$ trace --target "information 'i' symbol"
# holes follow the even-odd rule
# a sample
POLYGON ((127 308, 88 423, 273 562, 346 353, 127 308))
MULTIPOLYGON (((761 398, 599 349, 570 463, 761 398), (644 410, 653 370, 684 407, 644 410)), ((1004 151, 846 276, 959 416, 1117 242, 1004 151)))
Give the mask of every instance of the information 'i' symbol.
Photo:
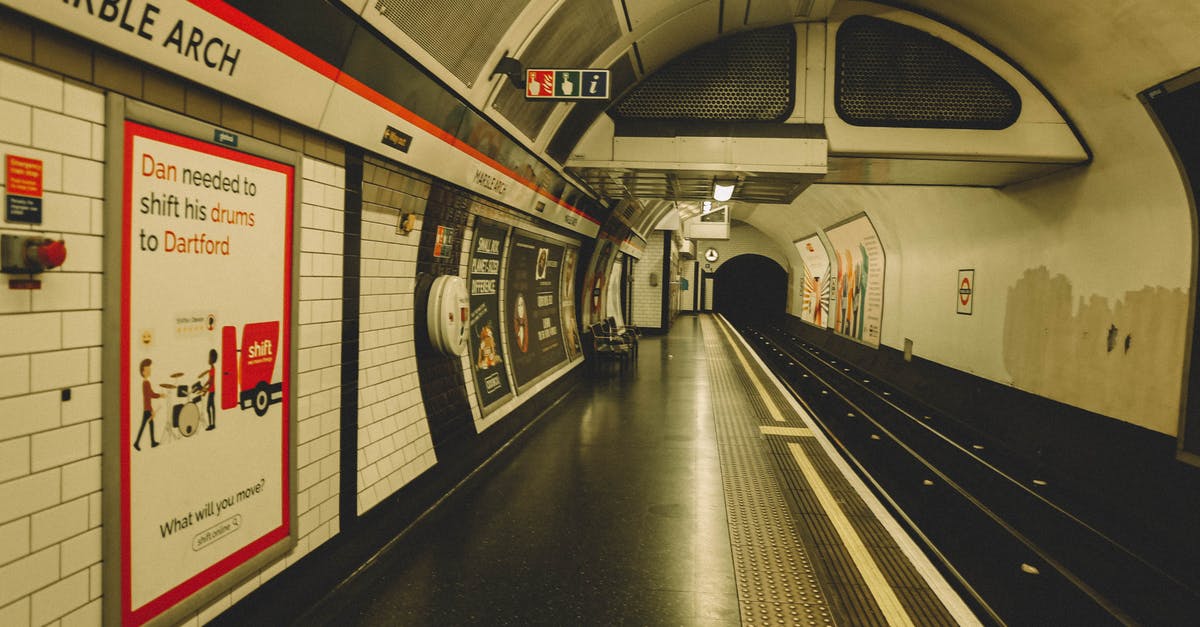
POLYGON ((598 86, 598 77, 593 76, 591 81, 588 87, 588 94, 596 94, 598 86))

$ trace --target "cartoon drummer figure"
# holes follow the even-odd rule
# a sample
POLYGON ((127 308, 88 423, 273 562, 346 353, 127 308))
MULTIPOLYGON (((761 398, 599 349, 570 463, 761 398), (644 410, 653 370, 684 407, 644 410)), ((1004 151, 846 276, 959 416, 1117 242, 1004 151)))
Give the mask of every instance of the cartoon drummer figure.
POLYGON ((208 425, 205 430, 211 430, 215 429, 215 397, 216 387, 215 364, 219 355, 215 349, 210 349, 208 361, 209 365, 208 370, 201 374, 207 374, 207 380, 205 386, 205 390, 207 393, 207 407, 208 425))
POLYGON ((154 391, 149 379, 151 371, 152 360, 147 358, 140 361, 139 368, 142 379, 143 413, 142 420, 133 447, 136 450, 140 451, 140 439, 146 426, 150 424, 150 438, 152 448, 159 445, 155 438, 153 421, 155 413, 152 404, 152 400, 164 396, 154 391))

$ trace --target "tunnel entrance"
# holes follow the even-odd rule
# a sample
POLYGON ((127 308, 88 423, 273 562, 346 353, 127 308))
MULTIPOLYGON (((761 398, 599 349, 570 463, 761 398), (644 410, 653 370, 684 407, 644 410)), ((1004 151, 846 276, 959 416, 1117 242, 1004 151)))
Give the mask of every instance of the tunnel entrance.
POLYGON ((713 286, 713 309, 730 319, 749 322, 761 321, 785 313, 787 289, 787 272, 775 261, 762 255, 746 254, 732 258, 717 269, 713 286))

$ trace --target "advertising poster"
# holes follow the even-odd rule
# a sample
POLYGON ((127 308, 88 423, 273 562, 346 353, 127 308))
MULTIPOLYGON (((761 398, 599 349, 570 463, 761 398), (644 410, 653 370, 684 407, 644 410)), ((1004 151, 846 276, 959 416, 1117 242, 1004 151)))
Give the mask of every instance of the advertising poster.
POLYGON ((126 120, 124 127, 124 163, 121 268, 119 451, 104 451, 120 457, 120 495, 121 615, 123 624, 143 624, 291 534, 289 400, 291 380, 292 220, 295 167, 126 120))
POLYGON ((574 361, 582 356, 582 349, 576 314, 576 308, 574 300, 574 283, 578 258, 578 248, 568 248, 564 249, 562 267, 559 274, 560 286, 559 298, 562 311, 561 315, 564 341, 568 359, 574 361))
POLYGON ((508 396, 512 392, 504 361, 505 357, 500 338, 501 328, 499 292, 500 269, 504 243, 509 228, 502 224, 482 219, 477 219, 469 266, 470 329, 472 338, 469 343, 474 369, 474 377, 482 407, 487 407, 508 396))
POLYGON ((830 274, 830 261, 827 250, 817 234, 794 242, 804 265, 805 272, 803 288, 803 299, 801 313, 801 320, 823 328, 829 326, 830 296, 832 281, 830 274))
POLYGON ((519 389, 566 360, 562 334, 559 302, 559 278, 564 246, 547 242, 530 233, 514 229, 511 236, 506 273, 507 327, 505 337, 508 354, 511 358, 514 378, 519 389))
POLYGON ((583 296, 587 311, 589 325, 603 321, 605 311, 606 293, 608 285, 608 276, 615 260, 618 249, 616 241, 606 233, 602 233, 597 240, 597 248, 592 257, 590 271, 587 275, 588 284, 583 296))
POLYGON ((826 233, 836 257, 837 271, 833 308, 833 328, 838 333, 875 347, 879 347, 882 315, 885 260, 883 248, 876 232, 868 217, 864 214, 827 230, 826 233))

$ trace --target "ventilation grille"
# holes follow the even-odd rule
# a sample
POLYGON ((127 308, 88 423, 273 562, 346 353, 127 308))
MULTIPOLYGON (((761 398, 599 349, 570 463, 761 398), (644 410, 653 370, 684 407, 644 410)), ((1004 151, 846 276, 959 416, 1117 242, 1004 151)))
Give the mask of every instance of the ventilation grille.
POLYGON ((795 32, 791 24, 732 36, 687 54, 652 75, 613 108, 610 114, 619 119, 697 119, 735 121, 779 121, 789 116, 793 107, 795 48, 795 32))
POLYGON ((492 0, 484 9, 477 3, 466 0, 435 2, 422 2, 418 0, 376 0, 374 7, 384 16, 470 88, 482 71, 487 60, 526 4, 526 0, 492 0))
POLYGON ((866 126, 983 129, 1002 129, 1015 122, 1020 112, 1020 97, 1009 84, 977 60, 946 42, 914 28, 869 16, 855 16, 845 21, 837 33, 835 103, 839 116, 850 124, 866 126))
MULTIPOLYGON (((539 31, 535 38, 520 58, 523 68, 556 68, 591 67, 599 55, 620 37, 620 29, 611 0, 572 0, 562 5, 539 31)), ((531 139, 535 139, 558 103, 524 99, 524 91, 506 86, 495 100, 494 107, 531 139)))

